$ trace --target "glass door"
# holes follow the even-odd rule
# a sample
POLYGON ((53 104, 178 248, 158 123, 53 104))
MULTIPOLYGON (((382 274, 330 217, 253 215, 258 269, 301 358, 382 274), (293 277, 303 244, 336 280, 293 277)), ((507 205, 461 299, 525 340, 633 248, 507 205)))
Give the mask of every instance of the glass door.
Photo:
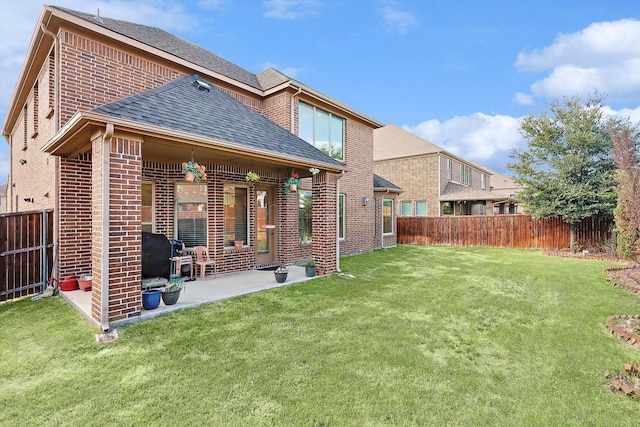
POLYGON ((268 187, 256 186, 256 246, 257 250, 256 263, 266 263, 276 261, 276 252, 277 232, 276 221, 277 223, 276 212, 276 206, 274 202, 274 191, 273 187, 268 187))

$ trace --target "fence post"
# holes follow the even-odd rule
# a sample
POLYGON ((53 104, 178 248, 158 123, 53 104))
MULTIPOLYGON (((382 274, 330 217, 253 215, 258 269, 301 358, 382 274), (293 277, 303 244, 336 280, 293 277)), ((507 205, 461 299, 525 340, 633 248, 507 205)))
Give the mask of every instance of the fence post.
POLYGON ((42 293, 46 290, 48 279, 47 274, 48 270, 47 259, 47 234, 48 214, 46 210, 42 210, 41 231, 41 246, 40 267, 42 287, 42 293))

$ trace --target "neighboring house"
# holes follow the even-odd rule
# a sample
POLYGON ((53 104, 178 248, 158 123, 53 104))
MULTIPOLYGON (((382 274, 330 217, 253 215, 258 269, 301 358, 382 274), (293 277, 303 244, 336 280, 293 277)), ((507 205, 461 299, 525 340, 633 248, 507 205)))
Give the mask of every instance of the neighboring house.
POLYGON ((512 178, 501 174, 487 168, 484 168, 491 173, 491 189, 492 193, 503 196, 503 200, 495 202, 493 209, 494 214, 520 214, 525 213, 521 205, 517 199, 517 195, 521 188, 512 178))
POLYGON ((328 273, 337 270, 339 255, 370 251, 377 247, 395 245, 395 230, 386 227, 388 199, 394 203, 397 192, 373 186, 373 131, 382 124, 273 69, 255 75, 195 45, 159 29, 52 6, 43 6, 2 130, 11 149, 9 211, 55 208, 57 264, 60 277, 92 273, 93 320, 104 329, 110 321, 137 316, 141 309, 141 232, 149 231, 184 241, 187 247, 208 246, 219 273, 251 269, 261 265, 289 264, 311 258, 328 273), (191 160, 207 167, 205 182, 186 183, 181 164, 191 160), (284 184, 294 173, 301 179, 299 192, 286 192, 284 184), (255 185, 244 178, 251 170, 262 177, 255 185), (244 241, 241 250, 234 247, 235 240, 244 241), (381 199, 378 214, 376 204, 364 201, 381 199))
POLYGON ((0 213, 6 213, 7 211, 7 199, 6 195, 7 189, 7 184, 1 184, 0 187, 0 213))
POLYGON ((374 172, 402 188, 403 192, 397 203, 397 215, 402 216, 482 215, 493 215, 495 205, 500 212, 500 205, 508 205, 514 202, 513 198, 492 190, 491 171, 467 161, 395 125, 388 125, 374 130, 374 172))

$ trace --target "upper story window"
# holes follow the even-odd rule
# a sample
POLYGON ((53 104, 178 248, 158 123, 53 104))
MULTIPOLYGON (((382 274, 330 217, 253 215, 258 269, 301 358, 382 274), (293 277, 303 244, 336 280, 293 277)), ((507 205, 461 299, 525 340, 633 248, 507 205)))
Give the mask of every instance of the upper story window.
POLYGON ((471 170, 470 166, 462 164, 460 166, 460 182, 463 184, 471 185, 471 170))
POLYGON ((446 160, 447 175, 447 179, 451 180, 452 178, 452 160, 448 158, 446 160))
POLYGON ((486 174, 482 173, 480 176, 481 182, 481 189, 486 189, 486 174))
POLYGON ((299 102, 299 137, 310 143, 325 153, 338 160, 344 160, 344 119, 309 104, 303 102, 299 102))

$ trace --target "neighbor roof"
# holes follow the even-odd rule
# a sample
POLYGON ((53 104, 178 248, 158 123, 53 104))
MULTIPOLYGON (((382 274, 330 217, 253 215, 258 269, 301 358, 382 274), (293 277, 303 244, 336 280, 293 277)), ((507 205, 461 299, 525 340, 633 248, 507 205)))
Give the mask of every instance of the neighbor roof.
POLYGON ((383 191, 387 190, 393 192, 401 193, 403 191, 401 188, 376 174, 373 174, 373 182, 374 190, 383 191))
POLYGON ((198 75, 179 78, 159 87, 97 107, 92 112, 176 131, 184 132, 244 146, 248 150, 269 151, 278 155, 306 159, 344 169, 342 164, 305 141, 230 96, 198 75))
POLYGON ((113 19, 57 6, 50 6, 51 8, 60 10, 94 24, 115 32, 149 46, 163 51, 222 75, 260 90, 264 90, 256 75, 224 59, 201 47, 158 28, 143 25, 126 21, 113 19))
POLYGON ((423 139, 393 124, 389 124, 374 130, 374 160, 382 160, 420 155, 436 153, 444 151, 442 148, 423 139))
POLYGON ((471 201, 480 200, 495 201, 507 199, 510 197, 508 196, 488 191, 449 181, 446 185, 445 188, 439 198, 442 201, 471 201))

